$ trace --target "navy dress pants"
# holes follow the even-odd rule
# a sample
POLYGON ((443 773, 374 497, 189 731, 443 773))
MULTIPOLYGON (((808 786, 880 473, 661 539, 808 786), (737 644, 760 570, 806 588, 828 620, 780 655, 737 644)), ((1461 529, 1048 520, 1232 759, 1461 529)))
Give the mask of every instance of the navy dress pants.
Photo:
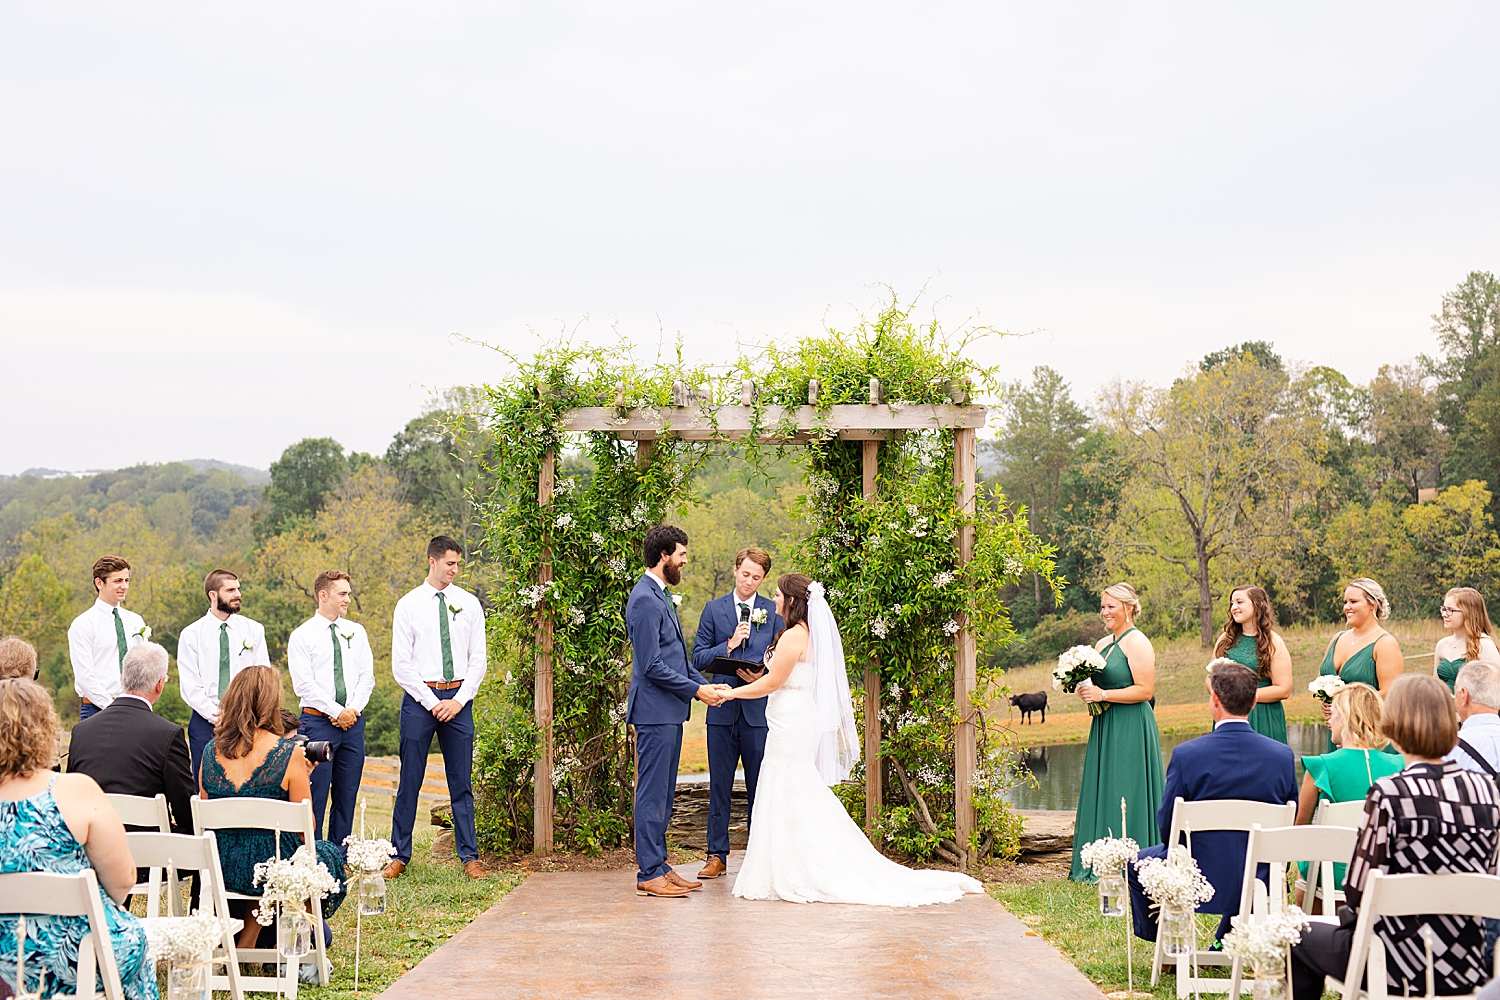
POLYGON ((332 744, 332 760, 315 765, 309 777, 316 838, 328 840, 342 847, 344 839, 351 834, 365 756, 364 734, 365 719, 362 714, 348 730, 337 728, 327 717, 303 711, 299 731, 311 741, 326 741, 332 744), (332 801, 325 837, 323 818, 331 796, 332 801))
MULTIPOLYGON (((1147 941, 1156 942, 1158 928, 1157 919, 1152 913, 1155 904, 1146 896, 1133 863, 1126 865, 1128 887, 1131 898, 1131 913, 1135 936, 1147 941)), ((1151 858, 1165 858, 1167 850, 1165 844, 1142 849, 1136 857, 1140 859, 1151 858)), ((1215 941, 1221 940, 1232 928, 1231 914, 1224 913, 1215 934, 1215 941)), ((1258 875, 1264 883, 1269 881, 1268 866, 1262 865, 1258 875)), ((1207 913, 1212 911, 1199 907, 1198 912, 1207 913)))
MULTIPOLYGON (((449 721, 441 722, 407 693, 401 705, 399 749, 401 768, 392 824, 392 843, 396 850, 396 859, 408 864, 411 860, 413 828, 434 734, 442 754, 451 804, 456 853, 461 863, 478 860, 478 853, 472 778, 474 730, 472 702, 468 703, 449 721)), ((459 688, 432 691, 439 700, 452 700, 459 688)))
POLYGON ((710 780, 710 803, 707 832, 707 853, 726 861, 730 851, 729 829, 734 778, 737 765, 743 759, 749 809, 753 813, 756 789, 768 731, 768 727, 748 725, 741 713, 731 725, 707 725, 707 746, 710 780))
POLYGON ((195 712, 191 712, 187 732, 190 751, 191 767, 195 785, 199 780, 201 762, 205 746, 214 737, 214 724, 195 712))
POLYGON ((90 703, 80 703, 80 721, 86 720, 101 711, 98 707, 90 703))
POLYGON ((634 808, 635 846, 638 868, 638 882, 644 882, 665 875, 671 868, 667 861, 666 831, 671 818, 682 740, 682 724, 635 725, 637 777, 634 808))

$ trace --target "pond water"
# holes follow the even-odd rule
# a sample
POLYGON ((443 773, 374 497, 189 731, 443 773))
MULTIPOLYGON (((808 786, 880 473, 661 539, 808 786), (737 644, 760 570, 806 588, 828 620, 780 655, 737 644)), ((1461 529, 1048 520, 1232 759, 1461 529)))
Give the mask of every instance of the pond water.
MULTIPOLYGON (((1021 809, 1058 810, 1074 811, 1077 806, 1086 752, 1086 743, 1034 747, 1024 752, 1024 765, 1034 779, 1010 790, 1005 796, 1006 800, 1021 809)), ((1304 755, 1318 755, 1326 751, 1327 727, 1315 724, 1289 723, 1288 728, 1288 741, 1297 759, 1297 780, 1300 786, 1302 772, 1299 759, 1304 755)), ((1189 735, 1163 735, 1160 740, 1164 768, 1176 746, 1196 736, 1189 735)))

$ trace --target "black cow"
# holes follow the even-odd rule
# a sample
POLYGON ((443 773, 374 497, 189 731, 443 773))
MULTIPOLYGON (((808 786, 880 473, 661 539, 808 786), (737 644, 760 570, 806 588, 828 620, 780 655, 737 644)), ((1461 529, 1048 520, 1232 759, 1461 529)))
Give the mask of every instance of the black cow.
POLYGON ((1045 691, 1010 696, 1009 700, 1012 706, 1017 707, 1022 711, 1023 723, 1029 723, 1031 712, 1041 711, 1041 722, 1045 724, 1045 717, 1047 702, 1047 695, 1045 691))

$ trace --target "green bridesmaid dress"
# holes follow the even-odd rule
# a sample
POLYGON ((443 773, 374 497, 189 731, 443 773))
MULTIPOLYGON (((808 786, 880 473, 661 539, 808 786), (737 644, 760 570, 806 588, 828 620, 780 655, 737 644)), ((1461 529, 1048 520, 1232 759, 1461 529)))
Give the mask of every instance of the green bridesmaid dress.
POLYGON ((1451 692, 1454 688, 1457 674, 1466 661, 1464 657, 1453 659, 1442 659, 1438 661, 1435 670, 1435 674, 1446 683, 1451 692))
MULTIPOLYGON (((1346 683, 1364 683, 1379 691, 1379 683, 1374 654, 1374 648, 1380 638, 1387 634, 1383 629, 1380 636, 1351 655, 1340 670, 1334 667, 1334 654, 1338 640, 1344 633, 1338 633, 1330 644, 1319 670, 1320 675, 1336 674, 1346 683)), ((1331 753, 1336 749, 1329 734, 1326 753, 1331 753)))
MULTIPOLYGON (((1109 703, 1104 712, 1092 719, 1076 817, 1070 878, 1075 881, 1095 881, 1092 872, 1081 864, 1080 853, 1083 844, 1109 836, 1120 836, 1120 807, 1122 796, 1127 804, 1128 835, 1142 848, 1161 843, 1156 817, 1164 791, 1164 775, 1157 722, 1149 702, 1144 701, 1132 704, 1109 703)), ((1106 667, 1092 681, 1103 689, 1121 689, 1134 683, 1125 654, 1116 638, 1102 650, 1106 667)))
MULTIPOLYGON (((1248 718, 1248 723, 1255 732, 1287 744, 1287 729, 1283 702, 1256 703, 1248 718)), ((1226 652, 1226 657, 1247 667, 1260 674, 1255 636, 1241 635, 1235 646, 1226 652)), ((1268 678, 1260 677, 1257 688, 1269 687, 1272 682, 1268 678)))

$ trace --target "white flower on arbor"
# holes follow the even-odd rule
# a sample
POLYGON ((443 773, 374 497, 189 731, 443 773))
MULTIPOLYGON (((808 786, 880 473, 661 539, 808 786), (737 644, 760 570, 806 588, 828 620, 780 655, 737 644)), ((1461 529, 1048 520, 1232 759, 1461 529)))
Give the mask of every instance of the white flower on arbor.
POLYGON ((932 578, 932 587, 939 589, 946 586, 954 581, 955 577, 954 573, 950 571, 943 571, 938 573, 932 578))
POLYGON ((558 516, 555 521, 555 525, 560 529, 565 530, 569 528, 573 525, 574 521, 573 515, 568 513, 563 513, 558 516))

